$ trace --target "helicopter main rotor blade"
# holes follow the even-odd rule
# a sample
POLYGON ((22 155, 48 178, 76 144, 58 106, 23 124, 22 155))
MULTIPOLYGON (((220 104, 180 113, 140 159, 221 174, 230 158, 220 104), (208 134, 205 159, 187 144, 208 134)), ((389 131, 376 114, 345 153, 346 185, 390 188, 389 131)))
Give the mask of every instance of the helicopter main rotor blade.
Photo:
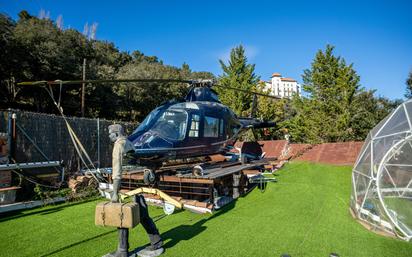
POLYGON ((39 81, 21 82, 16 84, 20 86, 53 85, 75 85, 86 84, 109 83, 148 83, 152 82, 157 83, 186 83, 191 84, 195 82, 195 80, 172 79, 116 79, 112 80, 108 79, 103 79, 99 80, 72 80, 64 81, 60 80, 48 81, 39 81))
POLYGON ((60 80, 48 81, 44 80, 42 81, 38 81, 20 82, 16 84, 19 86, 35 86, 50 85, 48 86, 57 85, 74 85, 87 84, 110 83, 155 83, 185 83, 193 86, 197 84, 202 85, 207 85, 210 87, 218 87, 231 90, 243 92, 248 94, 252 94, 275 99, 282 99, 279 97, 270 95, 259 92, 242 89, 237 88, 233 87, 220 85, 218 84, 214 84, 212 80, 196 80, 174 79, 102 79, 98 80, 70 80, 64 81, 60 80))

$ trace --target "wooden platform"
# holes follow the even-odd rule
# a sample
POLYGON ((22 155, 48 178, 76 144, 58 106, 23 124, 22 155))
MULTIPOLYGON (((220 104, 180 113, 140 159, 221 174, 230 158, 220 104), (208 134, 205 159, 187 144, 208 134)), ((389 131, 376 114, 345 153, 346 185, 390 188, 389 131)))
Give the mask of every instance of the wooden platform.
MULTIPOLYGON (((202 163, 186 165, 181 165, 165 167, 157 171, 158 181, 154 186, 173 197, 177 197, 195 206, 203 206, 210 209, 213 208, 213 204, 221 197, 231 198, 235 199, 247 192, 253 185, 249 185, 248 177, 258 175, 269 165, 273 158, 255 161, 245 164, 239 162, 221 161, 213 161, 206 163, 202 163), (192 170, 195 165, 201 165, 203 169, 203 175, 193 175, 192 170)), ((122 177, 122 190, 132 190, 142 186, 146 186, 143 181, 143 169, 130 169, 122 177)))

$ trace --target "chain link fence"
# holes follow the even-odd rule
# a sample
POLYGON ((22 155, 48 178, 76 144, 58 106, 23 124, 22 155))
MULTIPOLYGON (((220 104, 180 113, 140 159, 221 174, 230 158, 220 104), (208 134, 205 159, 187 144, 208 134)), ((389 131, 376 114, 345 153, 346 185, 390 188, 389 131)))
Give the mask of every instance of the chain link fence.
MULTIPOLYGON (((67 172, 76 172, 83 166, 72 142, 64 120, 61 116, 49 114, 36 113, 17 110, 9 110, 5 111, 0 111, 0 133, 9 133, 8 122, 10 115, 16 114, 16 134, 14 158, 18 163, 47 161, 31 142, 32 140, 50 161, 64 161, 67 172)), ((73 129, 94 163, 96 167, 107 167, 111 166, 112 143, 110 141, 108 135, 108 125, 116 123, 123 125, 126 133, 129 134, 136 128, 138 123, 126 122, 117 122, 101 119, 95 119, 75 117, 66 117, 73 129)))

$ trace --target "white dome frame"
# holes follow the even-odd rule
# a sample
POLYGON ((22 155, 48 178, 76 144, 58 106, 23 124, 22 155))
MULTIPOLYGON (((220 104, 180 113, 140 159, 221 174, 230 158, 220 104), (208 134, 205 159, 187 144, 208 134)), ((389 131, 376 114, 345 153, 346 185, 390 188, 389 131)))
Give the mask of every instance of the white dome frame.
POLYGON ((352 177, 352 184, 351 207, 358 218, 370 224, 375 228, 387 231, 409 242, 412 237, 412 122, 412 100, 408 100, 399 106, 370 131, 353 168, 352 177))

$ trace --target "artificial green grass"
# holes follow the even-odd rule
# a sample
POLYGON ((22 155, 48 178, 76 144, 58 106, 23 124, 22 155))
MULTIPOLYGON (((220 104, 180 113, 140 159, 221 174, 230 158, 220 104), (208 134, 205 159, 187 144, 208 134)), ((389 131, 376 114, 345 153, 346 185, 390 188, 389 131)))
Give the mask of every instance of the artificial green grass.
MULTIPOLYGON (((341 256, 372 257, 393 257, 412 256, 412 244, 398 240, 377 235, 367 230, 354 220, 349 213, 349 200, 351 188, 351 168, 303 163, 291 163, 278 173, 278 182, 270 184, 263 194, 257 189, 213 215, 201 215, 183 211, 160 219, 156 222, 164 240, 166 251, 164 256, 249 256, 279 256, 283 253, 288 253, 293 257, 327 257, 333 251, 341 256)), ((115 249, 117 241, 116 229, 99 227, 94 226, 94 210, 97 200, 76 204, 65 204, 26 211, 0 218, 0 256, 100 256, 115 249)), ((129 241, 132 249, 148 243, 148 239, 141 226, 131 229, 129 241)), ((151 215, 156 220, 163 214, 162 209, 150 208, 151 215)))

